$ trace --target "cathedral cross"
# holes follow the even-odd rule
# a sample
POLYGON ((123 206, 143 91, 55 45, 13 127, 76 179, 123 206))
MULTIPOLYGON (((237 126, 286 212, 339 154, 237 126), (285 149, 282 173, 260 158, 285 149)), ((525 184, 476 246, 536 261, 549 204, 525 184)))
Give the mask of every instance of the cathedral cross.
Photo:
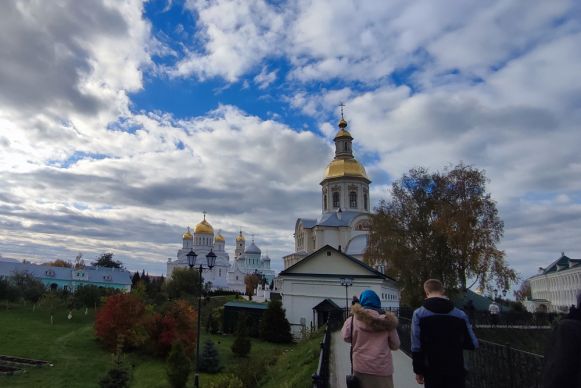
POLYGON ((343 118, 343 110, 346 105, 345 105, 342 101, 339 105, 341 109, 341 118, 343 118))

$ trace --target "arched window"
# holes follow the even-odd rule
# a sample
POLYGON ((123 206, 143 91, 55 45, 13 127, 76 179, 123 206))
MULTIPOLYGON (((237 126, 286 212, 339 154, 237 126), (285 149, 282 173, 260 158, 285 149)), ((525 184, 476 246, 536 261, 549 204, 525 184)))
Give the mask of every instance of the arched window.
POLYGON ((334 208, 338 208, 340 205, 340 197, 339 192, 333 192, 333 197, 332 195, 333 201, 333 206, 334 208))
POLYGON ((367 194, 364 194, 364 209, 367 210, 368 210, 368 198, 367 194))
POLYGON ((353 208, 357 208, 357 193, 354 191, 350 191, 349 195, 350 207, 353 208))
POLYGON ((327 210, 327 196, 325 193, 323 196, 323 206, 324 210, 327 210))

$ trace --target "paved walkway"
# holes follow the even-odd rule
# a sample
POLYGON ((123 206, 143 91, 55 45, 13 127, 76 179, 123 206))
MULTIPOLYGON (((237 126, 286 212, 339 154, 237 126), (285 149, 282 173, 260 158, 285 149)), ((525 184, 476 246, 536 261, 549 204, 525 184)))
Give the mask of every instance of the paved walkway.
MULTIPOLYGON (((340 335, 340 330, 332 334, 330 366, 330 384, 331 388, 346 388, 345 376, 350 373, 349 344, 343 341, 340 335)), ((422 388, 423 386, 417 384, 413 371, 411 358, 401 351, 393 351, 394 375, 394 384, 395 388, 422 388)))

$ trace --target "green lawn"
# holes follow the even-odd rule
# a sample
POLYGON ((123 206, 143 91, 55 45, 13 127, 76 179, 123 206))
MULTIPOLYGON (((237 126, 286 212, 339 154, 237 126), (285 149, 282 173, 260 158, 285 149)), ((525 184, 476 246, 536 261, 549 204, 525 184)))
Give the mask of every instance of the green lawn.
POLYGON ((552 331, 549 329, 525 329, 505 328, 500 327, 496 328, 476 328, 475 333, 478 338, 504 345, 508 344, 514 348, 538 354, 543 355, 546 346, 552 331))
MULTIPOLYGON (((0 376, 0 387, 98 387, 97 383, 112 365, 112 355, 103 350, 95 338, 93 329, 94 311, 84 316, 84 310, 74 310, 72 320, 67 319, 68 310, 58 310, 55 314, 54 326, 50 324, 50 315, 47 310, 37 309, 34 313, 30 305, 0 311, 0 354, 5 354, 47 360, 54 364, 54 367, 29 368, 25 374, 12 376, 0 376)), ((280 355, 279 363, 273 366, 278 376, 291 384, 284 386, 293 387, 302 385, 292 385, 292 381, 300 375, 310 376, 316 368, 316 362, 311 362, 316 352, 318 358, 318 339, 298 345, 279 345, 252 339, 252 350, 248 358, 242 359, 235 357, 230 348, 234 338, 230 336, 208 335, 202 331, 201 351, 206 338, 211 338, 216 345, 220 354, 223 372, 237 375, 247 372, 249 364, 269 366, 280 355)), ((165 361, 136 354, 128 354, 125 361, 133 366, 133 387, 154 387, 165 388, 170 387, 165 378, 165 361)), ((216 375, 201 374, 201 384, 216 379, 216 375)), ((271 379, 266 386, 283 386, 274 384, 271 379)))

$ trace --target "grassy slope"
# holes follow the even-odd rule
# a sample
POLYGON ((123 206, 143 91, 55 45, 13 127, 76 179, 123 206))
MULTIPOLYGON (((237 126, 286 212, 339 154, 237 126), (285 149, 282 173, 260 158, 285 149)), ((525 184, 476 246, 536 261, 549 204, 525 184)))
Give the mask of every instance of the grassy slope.
MULTIPOLYGON (((48 387, 97 387, 97 383, 111 366, 112 356, 100 347, 95 338, 93 329, 94 313, 90 311, 86 317, 83 311, 75 310, 71 321, 66 319, 67 310, 60 310, 55 313, 55 324, 51 327, 49 314, 46 310, 38 309, 33 313, 31 307, 27 306, 10 310, 0 310, 0 354, 6 354, 47 360, 53 363, 55 367, 31 368, 23 375, 9 376, 0 376, 0 387, 48 387)), ((136 387, 169 388, 166 378, 165 361, 134 354, 129 354, 126 361, 130 365, 134 365, 133 382, 132 386, 136 387)), ((236 373, 240 360, 229 350, 234 338, 230 336, 222 336, 206 335, 202 329, 201 352, 205 338, 211 338, 218 348, 224 373, 236 373)), ((266 355, 279 354, 289 349, 298 348, 293 345, 278 345, 252 339, 252 349, 249 357, 261 359, 266 355)), ((213 381, 217 375, 201 374, 201 383, 213 381)), ((314 367, 308 373, 314 373, 314 367)))
POLYGON ((0 377, 0 387, 31 387, 35 386, 50 387, 94 387, 96 382, 106 371, 110 364, 111 356, 100 348, 94 338, 93 327, 94 313, 90 312, 86 317, 82 311, 73 311, 73 320, 66 319, 67 312, 61 309, 55 313, 55 324, 51 327, 49 312, 37 309, 35 312, 29 306, 13 310, 6 310, 0 311, 0 353, 46 360, 53 363, 55 367, 31 368, 23 375, 4 377, 0 377))
POLYGON ((476 328, 475 332, 478 338, 500 344, 509 344, 514 348, 538 354, 544 354, 545 347, 552 331, 548 329, 532 329, 528 330, 522 329, 498 328, 492 329, 484 329, 476 328))
POLYGON ((300 388, 312 386, 312 374, 317 370, 320 348, 320 343, 322 340, 322 333, 321 335, 298 344, 294 347, 284 352, 278 359, 275 365, 270 368, 261 382, 260 386, 264 388, 300 388))

